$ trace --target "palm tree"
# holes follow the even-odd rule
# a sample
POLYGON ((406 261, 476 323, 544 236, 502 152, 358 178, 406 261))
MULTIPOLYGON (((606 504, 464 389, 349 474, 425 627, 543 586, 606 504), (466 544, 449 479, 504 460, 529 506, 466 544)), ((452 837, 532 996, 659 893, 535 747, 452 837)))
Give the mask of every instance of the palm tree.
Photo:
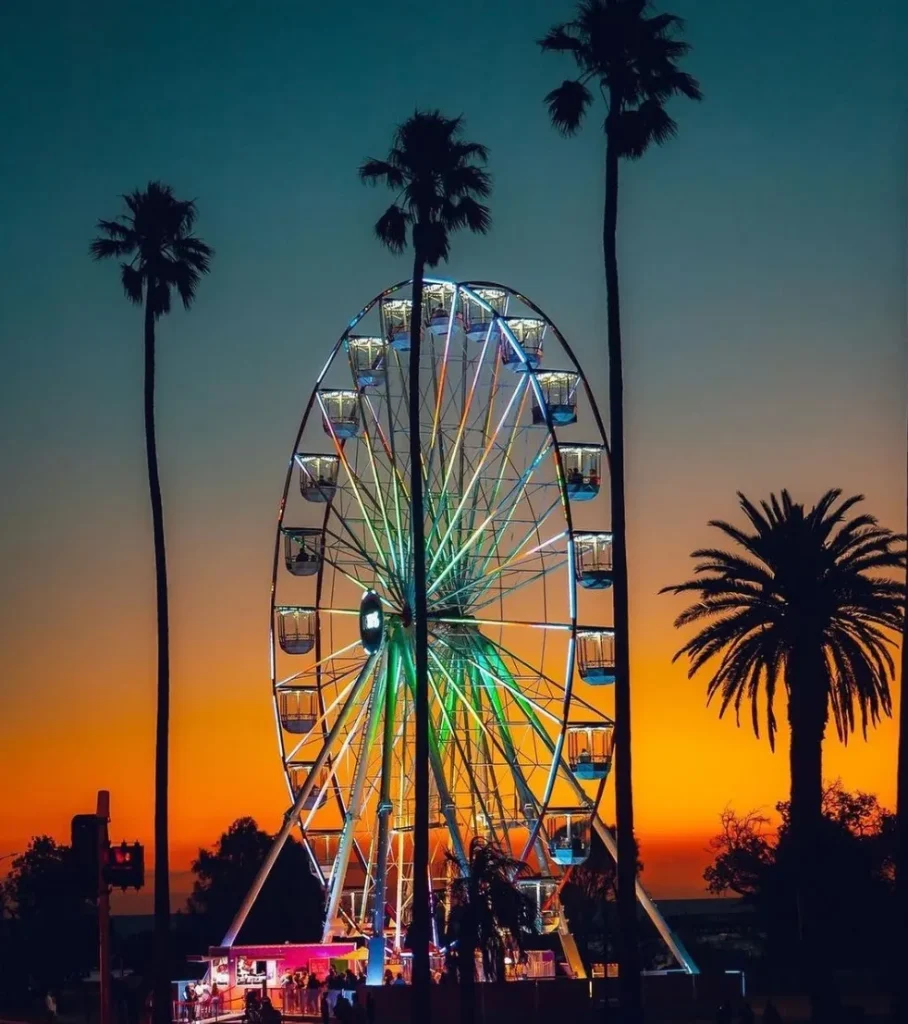
POLYGON ((436 111, 417 111, 396 129, 388 156, 383 160, 368 158, 359 169, 360 180, 371 185, 383 183, 395 193, 395 199, 375 224, 376 237, 394 254, 403 253, 409 239, 413 249, 412 297, 410 318, 409 397, 409 437, 411 476, 413 567, 410 596, 415 639, 416 692, 415 697, 415 771, 414 890, 412 918, 414 1020, 427 1020, 430 978, 428 952, 430 929, 429 886, 428 644, 423 487, 420 427, 420 392, 421 318, 424 270, 448 258, 450 235, 463 227, 484 235, 492 223, 488 207, 479 201, 491 193, 491 178, 478 164, 487 162, 487 149, 481 144, 462 140, 463 117, 449 118, 436 111))
POLYGON ((694 551, 695 579, 665 589, 676 594, 695 594, 695 602, 676 619, 677 628, 700 623, 700 629, 675 655, 689 657, 689 678, 710 664, 707 698, 718 700, 720 717, 732 707, 737 718, 748 705, 753 729, 760 736, 762 706, 768 740, 774 750, 777 725, 774 702, 780 685, 785 691, 790 732, 790 837, 795 851, 801 931, 801 956, 815 1015, 833 995, 822 975, 823 930, 819 927, 820 895, 814 890, 810 865, 822 819, 822 745, 830 716, 843 743, 859 725, 863 733, 891 711, 890 684, 895 668, 890 648, 903 623, 904 585, 881 574, 905 566, 904 538, 880 526, 870 514, 848 515, 863 497, 856 496, 840 501, 841 490, 830 490, 808 511, 784 490, 756 506, 741 493, 738 498, 749 524, 746 530, 723 521, 710 522, 741 550, 733 551, 709 548, 694 551))
POLYGON ((155 427, 155 322, 171 311, 171 296, 175 289, 187 311, 191 306, 201 277, 209 271, 213 249, 192 233, 197 212, 194 202, 176 199, 171 186, 152 180, 144 191, 138 189, 122 197, 128 211, 115 219, 98 221, 99 236, 90 243, 90 255, 97 261, 112 258, 121 259, 121 282, 126 299, 137 305, 144 305, 144 413, 147 467, 152 516, 155 566, 158 648, 154 834, 155 850, 154 934, 155 938, 154 1013, 157 1024, 170 1021, 168 797, 169 702, 170 698, 168 599, 163 510, 157 458, 155 427))
POLYGON ((664 107, 676 95, 701 100, 700 84, 677 66, 691 47, 675 36, 684 28, 681 19, 671 14, 651 14, 647 0, 578 0, 574 20, 554 26, 539 43, 542 50, 571 54, 579 73, 545 96, 552 123, 562 135, 576 134, 595 97, 591 87, 597 87, 606 104, 605 189, 603 244, 606 283, 610 421, 611 526, 613 535, 614 613, 616 660, 616 812, 618 857, 618 906, 622 943, 622 1000, 627 1021, 637 1021, 642 1014, 636 932, 635 869, 632 788, 627 555, 626 550, 623 373, 616 236, 617 231, 619 160, 641 158, 653 144, 662 145, 676 134, 677 126, 664 107))
MULTIPOLYGON (((536 907, 533 899, 516 885, 516 880, 528 870, 526 864, 509 856, 498 846, 481 837, 474 837, 469 847, 466 871, 451 881, 448 926, 449 964, 456 970, 461 987, 461 1008, 464 1024, 471 1024, 475 1017, 475 957, 480 952, 485 981, 500 981, 505 979, 505 957, 509 949, 507 938, 517 950, 522 950, 525 936, 535 932, 536 907)), ((448 852, 446 858, 460 871, 460 861, 448 852)))

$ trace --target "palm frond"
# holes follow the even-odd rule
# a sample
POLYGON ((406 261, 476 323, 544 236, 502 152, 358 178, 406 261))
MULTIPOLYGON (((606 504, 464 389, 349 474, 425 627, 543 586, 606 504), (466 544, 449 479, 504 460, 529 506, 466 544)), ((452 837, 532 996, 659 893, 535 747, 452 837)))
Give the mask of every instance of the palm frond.
POLYGON ((564 80, 562 84, 547 94, 545 100, 552 124, 564 136, 575 134, 581 125, 585 114, 593 99, 591 92, 582 82, 575 80, 564 80))
POLYGON ((862 732, 891 712, 890 684, 896 670, 891 650, 904 618, 904 583, 881 574, 888 569, 905 570, 905 537, 891 533, 865 513, 848 517, 862 499, 858 496, 842 500, 840 490, 827 491, 809 511, 785 490, 756 504, 739 493, 739 503, 752 528, 748 531, 718 519, 710 523, 746 552, 745 556, 715 548, 695 550, 695 578, 663 590, 696 598, 676 619, 677 627, 697 626, 697 631, 678 651, 674 658, 687 657, 690 678, 711 664, 707 688, 707 701, 718 700, 720 717, 733 708, 737 717, 748 702, 754 731, 759 735, 761 692, 771 744, 776 731, 773 701, 780 680, 786 688, 790 717, 820 684, 825 688, 827 706, 838 734, 843 741, 860 725, 862 732), (804 674, 804 665, 821 666, 821 676, 804 674))
POLYGON ((396 254, 401 253, 406 245, 408 218, 402 209, 396 204, 392 204, 382 215, 376 223, 374 229, 376 237, 391 251, 396 254))
POLYGON ((121 280, 124 292, 128 300, 137 305, 141 305, 143 301, 143 290, 144 278, 142 272, 130 264, 123 263, 121 266, 121 280))

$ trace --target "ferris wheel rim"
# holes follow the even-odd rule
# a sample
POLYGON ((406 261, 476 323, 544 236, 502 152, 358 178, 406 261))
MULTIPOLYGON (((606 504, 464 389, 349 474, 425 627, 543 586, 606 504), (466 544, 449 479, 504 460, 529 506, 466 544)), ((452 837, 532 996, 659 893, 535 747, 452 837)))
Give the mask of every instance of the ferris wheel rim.
MULTIPOLYGON (((545 794, 524 851, 524 857, 538 837, 540 828, 550 802, 555 779, 562 767, 565 735, 569 723, 569 710, 573 699, 577 628, 577 583, 573 541, 575 530, 556 428, 533 373, 527 373, 528 383, 546 414, 546 430, 553 459, 558 467, 557 478, 559 496, 566 526, 564 534, 567 545, 566 565, 571 613, 569 649, 569 668, 563 686, 564 694, 563 711, 546 783, 545 794)), ((278 517, 273 556, 269 627, 272 689, 279 746, 286 773, 287 749, 278 711, 278 682, 276 668, 275 616, 277 585, 281 561, 281 546, 288 498, 300 443, 312 415, 321 402, 319 394, 321 384, 345 343, 362 319, 385 298, 412 285, 412 280, 405 279, 380 292, 350 321, 333 346, 327 361, 315 381, 299 425, 285 477, 278 517)), ((451 286, 456 294, 475 299, 473 288, 495 288, 518 300, 538 315, 553 333, 582 383, 599 432, 602 448, 610 462, 610 449, 596 400, 583 369, 557 325, 542 309, 517 290, 497 282, 475 281, 455 281, 445 278, 425 277, 424 283, 451 286)), ((323 611, 322 594, 326 566, 323 562, 318 572, 315 610, 323 611)), ((316 661, 321 662, 322 628, 316 628, 316 661)), ((322 521, 322 536, 327 529, 332 501, 327 501, 322 521)), ((335 778, 335 793, 342 816, 346 809, 335 778)), ((598 806, 602 787, 593 806, 598 806)), ((495 313, 495 320, 504 319, 495 313)))

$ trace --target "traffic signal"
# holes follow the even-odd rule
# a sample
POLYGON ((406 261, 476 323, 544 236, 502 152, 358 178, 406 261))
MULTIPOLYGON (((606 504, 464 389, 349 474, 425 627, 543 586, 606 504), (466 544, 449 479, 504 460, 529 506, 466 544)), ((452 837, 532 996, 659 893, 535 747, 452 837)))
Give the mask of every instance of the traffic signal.
POLYGON ((79 890, 87 898, 97 898, 99 879, 99 830, 104 823, 96 814, 81 814, 73 817, 71 824, 71 845, 79 890))
POLYGON ((107 854, 107 861, 104 871, 105 880, 111 886, 123 889, 131 888, 140 889, 144 884, 144 847, 137 842, 128 845, 125 841, 117 846, 113 845, 109 847, 107 854))

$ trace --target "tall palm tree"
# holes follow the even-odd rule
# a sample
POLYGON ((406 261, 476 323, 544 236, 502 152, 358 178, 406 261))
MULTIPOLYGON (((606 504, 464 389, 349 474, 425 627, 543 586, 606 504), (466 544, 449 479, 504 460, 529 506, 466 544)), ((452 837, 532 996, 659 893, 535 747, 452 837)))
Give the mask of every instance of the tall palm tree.
POLYGON ((155 937, 154 988, 154 1017, 157 1024, 170 1021, 168 793, 169 713, 170 692, 168 600, 163 508, 158 468, 155 426, 155 323, 170 311, 172 293, 176 291, 187 311, 191 306, 201 277, 209 272, 213 249, 192 233, 197 213, 194 201, 177 200, 170 186, 154 180, 145 188, 123 196, 127 211, 113 220, 98 220, 99 235, 90 244, 90 255, 97 261, 113 258, 121 259, 121 282, 126 299, 137 305, 144 305, 144 416, 147 466, 154 541, 158 649, 154 835, 155 853, 154 931, 155 937))
MULTIPOLYGON (((448 944, 453 953, 448 960, 457 972, 461 987, 461 1011, 464 1024, 470 1024, 475 1018, 475 957, 480 952, 485 981, 500 981, 505 979, 505 958, 508 951, 507 939, 521 951, 525 937, 536 930, 536 909, 534 900, 516 884, 518 878, 527 871, 527 864, 511 857, 498 846, 481 837, 474 837, 469 848, 466 870, 451 881, 448 923, 448 944)), ((461 872, 460 862, 452 853, 446 853, 456 871, 461 872)))
POLYGON ((626 548, 623 370, 616 238, 617 234, 619 160, 641 158, 653 144, 661 145, 676 135, 677 125, 664 108, 676 95, 701 100, 699 82, 677 66, 691 47, 675 36, 684 28, 681 19, 671 14, 652 14, 647 0, 578 0, 574 20, 556 25, 539 43, 543 51, 569 54, 577 65, 578 78, 566 80, 545 97, 553 125, 565 137, 577 133, 593 101, 596 87, 606 104, 605 131, 605 198, 603 224, 603 248, 606 282, 610 420, 611 527, 613 536, 614 618, 616 657, 616 813, 618 860, 618 910, 622 936, 621 977, 622 1000, 627 1020, 636 1022, 642 1014, 636 932, 635 869, 632 787, 627 557, 626 548))
POLYGON ((421 349, 423 277, 425 269, 448 258, 450 234, 463 228, 485 235, 491 224, 489 208, 480 201, 491 193, 491 178, 480 165, 488 161, 486 146, 462 139, 463 117, 449 118, 436 111, 417 111, 396 128, 389 153, 384 160, 369 158, 359 168, 360 179, 369 185, 385 184, 396 197, 374 226, 376 236, 392 253, 402 254, 409 240, 413 250, 412 296, 410 320, 409 409, 413 564, 410 597, 415 643, 416 690, 415 699, 415 777, 414 888, 411 931, 413 952, 414 1021, 427 1020, 430 978, 428 951, 430 928, 429 885, 428 643, 425 545, 419 379, 421 349))
POLYGON ((733 707, 736 717, 749 706, 752 727, 759 737, 762 711, 769 743, 774 750, 777 727, 775 700, 779 687, 785 690, 790 737, 790 835, 797 862, 802 964, 815 1014, 827 1011, 833 988, 822 975, 824 932, 819 926, 820 894, 813 889, 810 859, 816 850, 822 817, 822 746, 830 716, 843 743, 859 725, 866 738, 867 727, 891 712, 890 683, 896 669, 890 649, 903 623, 904 585, 883 573, 905 568, 904 538, 880 526, 870 514, 849 515, 862 496, 840 500, 841 490, 830 490, 808 511, 784 490, 756 506, 741 493, 738 498, 749 523, 745 530, 724 521, 710 522, 740 550, 709 548, 693 551, 695 578, 665 589, 676 594, 695 594, 695 602, 676 619, 676 627, 699 624, 699 630, 675 655, 689 657, 689 677, 709 666, 708 701, 718 700, 720 717, 733 707))

